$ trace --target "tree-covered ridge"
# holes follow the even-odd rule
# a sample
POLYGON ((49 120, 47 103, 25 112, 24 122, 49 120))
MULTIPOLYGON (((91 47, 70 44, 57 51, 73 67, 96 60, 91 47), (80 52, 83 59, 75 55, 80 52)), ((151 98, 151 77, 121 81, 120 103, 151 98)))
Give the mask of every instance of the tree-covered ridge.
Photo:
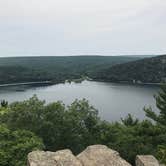
POLYGON ((139 60, 133 62, 129 62, 124 64, 120 64, 110 67, 110 68, 99 71, 94 77, 94 79, 98 80, 114 82, 119 82, 138 83, 157 83, 166 82, 166 55, 161 55, 163 56, 159 56, 151 58, 147 58, 139 60))
POLYGON ((0 165, 5 166, 21 166, 25 165, 26 161, 25 159, 28 153, 34 149, 42 149, 52 151, 68 148, 72 150, 76 155, 89 145, 96 144, 103 144, 118 151, 122 156, 125 159, 134 165, 135 156, 141 154, 151 154, 156 156, 161 162, 166 163, 165 157, 166 155, 166 122, 165 124, 166 116, 166 87, 163 87, 161 91, 156 98, 156 105, 160 111, 156 115, 151 108, 146 108, 144 109, 148 118, 150 118, 154 121, 146 120, 140 121, 129 115, 125 118, 122 118, 122 122, 116 122, 112 123, 101 120, 98 115, 98 111, 85 100, 77 100, 67 107, 61 102, 56 102, 48 104, 34 96, 28 100, 20 102, 15 102, 9 105, 4 101, 1 102, 0 113, 0 165))
POLYGON ((66 57, 16 57, 4 58, 0 58, 0 84, 11 83, 23 82, 40 81, 52 80, 51 81, 55 82, 53 83, 62 82, 67 79, 77 79, 85 75, 91 76, 98 71, 109 67, 116 64, 123 63, 140 59, 139 57, 115 56, 70 56, 66 57))

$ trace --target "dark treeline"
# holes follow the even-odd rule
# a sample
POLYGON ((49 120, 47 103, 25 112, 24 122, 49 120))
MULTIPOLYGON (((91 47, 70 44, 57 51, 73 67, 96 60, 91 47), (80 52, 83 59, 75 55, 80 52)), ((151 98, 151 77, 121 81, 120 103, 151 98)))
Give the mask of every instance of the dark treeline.
POLYGON ((158 83, 166 81, 166 55, 162 55, 164 56, 159 56, 150 58, 146 58, 142 59, 138 56, 139 57, 125 56, 88 56, 50 57, 24 57, 4 58, 0 58, 0 84, 11 83, 27 82, 38 81, 51 81, 54 83, 58 83, 63 82, 66 80, 78 79, 84 76, 87 76, 95 80, 103 81, 116 82, 139 83, 158 83))
POLYGON ((89 145, 96 144, 104 144, 120 152, 121 156, 134 165, 135 156, 139 154, 151 154, 156 156, 162 163, 166 163, 166 87, 163 86, 162 89, 156 97, 156 104, 159 110, 159 111, 156 115, 151 108, 144 108, 147 117, 152 120, 146 120, 140 121, 132 117, 130 114, 123 118, 121 122, 115 122, 111 123, 100 119, 98 115, 98 111, 84 99, 79 101, 77 100, 67 107, 61 102, 56 102, 48 104, 34 96, 28 100, 21 102, 15 102, 9 105, 6 101, 1 101, 0 114, 0 166, 22 166, 26 165, 26 160, 27 154, 33 150, 40 149, 54 151, 67 148, 71 149, 73 153, 77 154, 89 145))
POLYGON ((0 58, 0 84, 11 83, 25 82, 38 81, 52 81, 55 83, 63 82, 67 79, 77 79, 83 76, 92 76, 97 72, 113 65, 123 63, 140 59, 139 57, 134 57, 128 56, 130 57, 120 56, 71 56, 67 57, 22 57, 4 58, 0 58))
POLYGON ((124 64, 119 64, 100 71, 99 72, 94 74, 93 78, 97 80, 107 81, 112 82, 119 82, 138 83, 157 83, 166 82, 166 55, 161 55, 163 56, 159 56, 151 58, 147 58, 139 60, 133 62, 129 62, 124 64))

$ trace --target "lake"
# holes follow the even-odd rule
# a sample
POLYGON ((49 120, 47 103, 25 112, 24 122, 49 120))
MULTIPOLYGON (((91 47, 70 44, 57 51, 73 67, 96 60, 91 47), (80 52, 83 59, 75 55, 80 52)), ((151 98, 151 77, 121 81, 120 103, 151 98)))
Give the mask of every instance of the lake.
POLYGON ((86 98, 99 112, 100 117, 105 120, 112 121, 120 120, 121 117, 125 117, 129 113, 140 119, 144 119, 145 117, 143 110, 143 106, 151 106, 156 112, 155 101, 153 95, 158 93, 159 88, 155 86, 143 85, 131 85, 121 84, 109 83, 89 81, 84 81, 81 83, 73 83, 69 84, 69 83, 53 85, 45 86, 36 86, 25 85, 6 87, 0 87, 0 100, 4 99, 11 103, 11 102, 16 101, 21 101, 27 99, 31 97, 35 94, 41 99, 47 102, 53 102, 58 100, 62 101, 67 105, 71 103, 76 99, 81 99, 86 98))

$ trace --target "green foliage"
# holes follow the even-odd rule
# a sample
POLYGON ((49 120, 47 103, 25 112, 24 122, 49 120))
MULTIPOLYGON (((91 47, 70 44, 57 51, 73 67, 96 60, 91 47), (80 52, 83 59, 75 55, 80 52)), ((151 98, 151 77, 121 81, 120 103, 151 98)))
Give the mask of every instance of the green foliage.
POLYGON ((8 104, 8 102, 4 100, 2 100, 1 103, 1 107, 3 107, 7 108, 8 104))
POLYGON ((6 126, 2 125, 0 125, 0 165, 3 166, 21 166, 26 165, 26 162, 27 154, 33 150, 35 150, 43 148, 43 145, 41 139, 34 135, 32 132, 24 130, 19 130, 13 131, 9 130, 6 126))
MULTIPOLYGON (((139 154, 151 154, 157 156, 160 161, 165 163, 166 153, 166 88, 164 85, 156 98, 156 104, 159 110, 159 114, 155 113, 151 108, 145 108, 146 116, 157 123, 153 123, 149 120, 139 121, 133 118, 129 113, 127 117, 121 119, 122 123, 117 122, 113 123, 102 121, 98 115, 98 111, 85 100, 77 100, 67 107, 60 101, 48 104, 40 100, 35 96, 22 102, 15 102, 9 105, 6 101, 1 101, 0 114, 0 165, 5 166, 21 166, 26 165, 26 157, 29 152, 36 149, 41 149, 55 151, 60 149, 69 148, 76 154, 80 152, 89 145, 94 144, 104 144, 118 151, 124 159, 134 164, 135 156, 139 154)), ((122 82, 120 81, 132 82, 133 80, 145 82, 162 82, 166 75, 165 56, 161 56, 153 58, 140 60, 140 61, 131 62, 140 58, 122 57, 79 56, 81 57, 53 57, 11 58, 2 58, 0 62, 0 83, 7 83, 33 81, 40 81, 51 80, 55 82, 61 82, 68 79, 69 80, 81 78, 81 76, 88 76, 96 80, 113 81, 122 82), (129 62, 123 65, 119 63, 129 62)))
POLYGON ((66 80, 78 79, 82 76, 88 76, 92 77, 96 72, 104 69, 116 64, 123 63, 139 59, 138 57, 115 56, 79 56, 57 57, 50 57, 46 56, 48 57, 21 57, 5 58, 1 58, 0 61, 0 84, 11 83, 25 82, 38 81, 43 81, 50 80, 54 82, 55 83, 63 82, 66 80))
POLYGON ((40 101, 36 96, 33 96, 33 97, 26 101, 20 102, 16 102, 12 103, 9 107, 9 111, 2 117, 2 121, 6 123, 10 128, 15 129, 23 129, 28 130, 33 128, 34 129, 30 131, 36 131, 38 128, 38 126, 42 120, 42 115, 44 107, 44 101, 40 101))
POLYGON ((162 125, 166 126, 166 85, 164 85, 161 87, 161 91, 157 94, 159 95, 155 96, 156 101, 156 105, 159 110, 159 114, 157 114, 150 108, 144 108, 145 113, 146 111, 146 116, 150 118, 159 124, 162 125))
POLYGON ((139 82, 146 83, 157 83, 166 82, 166 55, 161 55, 163 56, 160 56, 138 60, 131 62, 124 63, 108 67, 104 69, 93 75, 93 78, 97 80, 107 81, 114 82, 118 82, 137 83, 141 83, 139 82))
POLYGON ((65 148, 69 148, 73 150, 73 152, 77 153, 84 149, 88 145, 92 144, 98 140, 94 138, 99 129, 98 128, 99 118, 96 110, 91 106, 89 104, 85 99, 80 101, 77 100, 70 105, 66 110, 65 106, 61 102, 57 102, 46 105, 35 96, 26 101, 20 102, 16 102, 10 105, 10 110, 1 116, 1 122, 6 123, 10 129, 16 130, 17 129, 21 129, 28 130, 34 133, 43 139, 46 149, 54 151, 60 149, 65 148))
MULTIPOLYGON (((8 110, 9 112, 9 107, 0 107, 0 115, 5 114, 8 110)), ((0 120, 1 120, 1 119, 0 118, 0 120)))
POLYGON ((128 114, 125 119, 121 118, 122 123, 127 126, 134 126, 138 124, 139 120, 138 119, 134 119, 131 114, 128 114))
POLYGON ((124 125, 120 123, 116 123, 118 122, 112 124, 106 123, 102 126, 102 136, 101 143, 109 146, 109 147, 114 149, 118 151, 121 155, 124 158, 131 163, 134 164, 135 160, 135 156, 138 155, 149 154, 156 155, 156 150, 158 145, 162 143, 166 143, 166 132, 158 126, 154 125, 150 121, 146 120, 141 122, 140 122, 135 125, 124 125))
POLYGON ((159 146, 158 147, 158 153, 157 155, 160 161, 164 163, 166 163, 166 140, 165 142, 166 138, 165 134, 166 132, 166 85, 162 85, 161 90, 158 94, 159 95, 155 96, 156 101, 156 105, 159 111, 159 113, 158 114, 154 112, 151 108, 152 107, 148 108, 144 108, 144 110, 146 114, 146 116, 153 120, 158 126, 160 126, 161 131, 162 129, 163 134, 162 134, 160 139, 162 140, 157 139, 159 140, 155 141, 157 142, 159 146))
POLYGON ((88 104, 90 103, 84 99, 80 101, 77 100, 72 103, 68 108, 67 113, 66 111, 65 121, 66 125, 65 126, 66 128, 64 132, 66 134, 64 135, 66 146, 69 148, 75 153, 77 153, 81 151, 89 145, 94 144, 98 142, 98 136, 100 132, 100 130, 98 127, 100 124, 100 119, 99 119, 97 110, 88 104), (70 141, 73 140, 72 142, 70 141))
POLYGON ((166 145, 159 145, 158 148, 157 154, 158 158, 162 164, 166 164, 166 145))
POLYGON ((165 120, 165 102, 166 104, 165 95, 165 89, 162 90, 156 100, 157 105, 160 110, 159 114, 157 114, 152 111, 146 111, 147 116, 158 122, 153 124, 150 120, 139 121, 135 119, 129 114, 126 118, 122 119, 122 123, 118 122, 112 123, 101 120, 98 115, 98 111, 85 100, 76 100, 70 105, 66 107, 62 102, 56 102, 47 104, 43 101, 41 101, 35 96, 25 101, 12 103, 6 107, 0 107, 0 121, 1 125, 0 134, 0 145, 2 150, 0 152, 1 161, 0 165, 5 166, 10 163, 11 166, 15 164, 19 166, 25 162, 25 157, 27 153, 35 148, 43 148, 41 141, 43 139, 44 146, 44 150, 56 151, 56 150, 68 148, 72 150, 76 155, 89 145, 96 144, 104 144, 118 151, 122 157, 134 165, 135 156, 141 154, 151 154, 156 156, 163 162, 165 162, 166 129, 165 120), (4 124, 8 127, 5 127, 1 124, 4 124))

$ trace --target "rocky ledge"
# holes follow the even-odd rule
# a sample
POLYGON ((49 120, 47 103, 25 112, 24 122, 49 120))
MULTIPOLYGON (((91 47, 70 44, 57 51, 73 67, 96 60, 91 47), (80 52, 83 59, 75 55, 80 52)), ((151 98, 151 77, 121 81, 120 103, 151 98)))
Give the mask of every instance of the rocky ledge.
MULTIPOLYGON (((34 151, 28 154, 28 166, 131 166, 129 163, 120 157, 119 153, 113 150, 108 148, 107 146, 101 145, 93 145, 88 147, 82 152, 79 155, 75 156, 73 154, 70 150, 62 150, 55 152, 34 151)), ((136 166, 159 166, 159 164, 157 160, 152 156, 137 156, 136 162, 136 166)))

